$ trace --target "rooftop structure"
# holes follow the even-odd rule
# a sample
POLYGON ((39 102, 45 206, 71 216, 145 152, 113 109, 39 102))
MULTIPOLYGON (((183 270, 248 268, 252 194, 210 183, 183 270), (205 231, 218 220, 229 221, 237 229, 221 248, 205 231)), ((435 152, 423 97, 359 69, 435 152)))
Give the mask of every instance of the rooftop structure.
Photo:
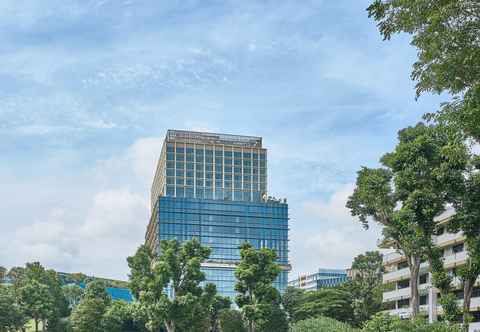
POLYGON ((262 148, 262 138, 258 137, 173 130, 168 130, 160 155, 151 189, 151 209, 153 210, 156 201, 159 196, 167 196, 183 198, 189 198, 252 201, 259 201, 267 195, 267 164, 266 149, 262 148))

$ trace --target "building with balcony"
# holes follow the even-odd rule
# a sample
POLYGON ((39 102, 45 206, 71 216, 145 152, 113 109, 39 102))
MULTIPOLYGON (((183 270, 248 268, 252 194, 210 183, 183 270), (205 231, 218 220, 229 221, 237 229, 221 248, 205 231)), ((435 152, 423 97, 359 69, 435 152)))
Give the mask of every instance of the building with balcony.
POLYGON ((323 288, 333 287, 341 285, 349 280, 348 274, 346 270, 334 269, 320 269, 316 272, 311 274, 305 274, 301 275, 296 279, 289 282, 288 285, 294 287, 302 289, 308 291, 314 291, 323 288))
POLYGON ((285 200, 278 200, 267 196, 267 151, 262 145, 262 138, 256 137, 173 130, 169 130, 162 147, 151 190, 151 205, 152 211, 145 237, 146 244, 158 253, 160 240, 176 239, 183 242, 196 237, 204 245, 209 246, 212 250, 209 260, 202 265, 202 269, 206 276, 206 281, 216 284, 218 292, 225 296, 235 297, 234 285, 235 281, 234 270, 240 258, 239 247, 243 242, 249 242, 256 248, 270 248, 276 251, 282 271, 274 284, 281 292, 287 287, 289 266, 288 261, 288 206, 285 200))
MULTIPOLYGON (((394 252, 384 255, 383 260, 385 271, 383 278, 383 282, 388 290, 383 293, 383 301, 389 313, 397 315, 403 318, 408 318, 411 314, 410 307, 410 273, 406 259, 401 253, 394 252)), ((465 263, 468 256, 464 243, 465 239, 461 232, 452 234, 446 231, 446 227, 454 212, 450 210, 438 218, 437 234, 433 239, 435 245, 443 249, 443 258, 445 267, 454 278, 454 285, 457 286, 456 294, 460 305, 463 300, 463 289, 461 289, 460 280, 455 277, 456 269, 465 263)), ((442 309, 438 302, 438 291, 432 285, 428 262, 422 262, 420 266, 419 286, 420 300, 420 311, 428 315, 430 321, 436 321, 442 314, 442 309)), ((470 331, 480 330, 480 280, 477 280, 477 284, 473 293, 470 310, 474 320, 470 327, 470 331)))

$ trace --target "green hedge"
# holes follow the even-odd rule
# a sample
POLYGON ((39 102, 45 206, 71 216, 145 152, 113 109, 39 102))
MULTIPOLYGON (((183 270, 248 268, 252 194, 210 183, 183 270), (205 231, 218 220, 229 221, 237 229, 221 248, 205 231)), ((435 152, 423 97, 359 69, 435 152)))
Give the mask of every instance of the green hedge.
POLYGON ((360 332, 360 330, 353 328, 349 325, 335 320, 330 318, 323 317, 308 319, 304 320, 292 325, 290 329, 291 332, 360 332))

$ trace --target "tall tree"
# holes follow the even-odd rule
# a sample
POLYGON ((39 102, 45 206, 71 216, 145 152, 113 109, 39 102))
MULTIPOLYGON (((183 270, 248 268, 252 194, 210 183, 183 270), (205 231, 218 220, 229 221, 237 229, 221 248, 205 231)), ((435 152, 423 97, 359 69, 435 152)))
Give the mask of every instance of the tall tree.
POLYGON ((351 292, 353 299, 354 317, 356 326, 361 326, 364 322, 368 320, 375 314, 381 310, 382 306, 382 295, 383 289, 382 285, 383 265, 383 257, 378 251, 372 251, 356 256, 352 264, 351 268, 353 275, 352 280, 345 287, 351 292))
POLYGON ((231 308, 231 301, 228 297, 224 297, 217 294, 216 285, 210 283, 205 286, 201 301, 202 303, 202 309, 206 311, 207 317, 207 327, 209 332, 220 332, 219 321, 219 316, 221 311, 231 308))
POLYGON ((104 321, 104 317, 111 303, 111 299, 105 289, 105 283, 98 281, 94 281, 87 284, 85 291, 84 296, 80 303, 74 309, 71 316, 71 321, 72 327, 75 332, 106 332, 104 321))
POLYGON ((290 286, 288 286, 285 291, 282 297, 282 304, 287 314, 287 317, 290 323, 296 323, 299 319, 296 313, 297 310, 304 301, 305 291, 302 289, 290 286))
POLYGON ((455 212, 448 226, 450 231, 455 232, 461 231, 465 237, 466 249, 468 256, 466 264, 458 268, 457 274, 462 281, 463 287, 463 323, 468 331, 471 299, 474 286, 480 274, 480 170, 480 156, 471 151, 468 157, 463 177, 454 183, 451 183, 451 201, 454 208, 455 212))
MULTIPOLYGON (((383 233, 385 242, 406 256, 411 275, 410 284, 411 291, 410 302, 413 317, 417 316, 419 309, 419 297, 418 288, 420 265, 422 258, 430 259, 430 264, 441 270, 438 252, 434 248, 432 240, 436 225, 435 218, 444 211, 447 200, 447 183, 455 183, 462 175, 459 171, 462 167, 461 163, 455 157, 461 155, 459 144, 452 144, 452 139, 449 133, 434 126, 427 126, 420 123, 413 127, 409 127, 400 131, 398 136, 399 142, 394 151, 385 155, 381 158, 382 168, 374 169, 364 168, 359 171, 355 191, 346 204, 353 216, 358 216, 360 221, 367 227, 369 216, 383 226, 383 233)), ((438 275, 447 276, 439 272, 438 275)))
MULTIPOLYGON (((52 270, 47 270, 37 261, 32 263, 27 263, 24 268, 14 268, 8 273, 13 276, 14 288, 18 293, 22 303, 28 303, 37 307, 37 310, 41 303, 29 303, 28 295, 24 289, 30 289, 32 285, 41 285, 42 287, 36 291, 38 296, 34 301, 44 301, 43 306, 49 308, 47 311, 43 310, 37 312, 49 313, 47 316, 42 316, 41 319, 44 328, 47 327, 52 330, 59 324, 60 318, 68 315, 68 304, 65 298, 56 272, 52 270), (45 290, 49 294, 45 296, 40 296, 45 290)), ((27 310, 27 312, 33 313, 36 311, 27 310)))
POLYGON ((64 296, 67 301, 70 308, 74 308, 77 304, 78 305, 82 297, 83 293, 83 289, 79 286, 75 284, 69 284, 71 285, 66 285, 62 287, 62 289, 64 296))
POLYGON ((272 284, 281 271, 279 266, 276 262, 277 256, 274 250, 263 248, 258 250, 248 243, 243 243, 240 248, 240 261, 236 269, 235 274, 237 281, 235 289, 238 293, 236 300, 237 305, 241 308, 243 314, 247 322, 249 332, 255 332, 260 322, 264 317, 266 312, 270 311, 272 306, 278 306, 280 299, 280 294, 272 284))
POLYGON ((35 327, 35 331, 39 332, 39 323, 43 321, 43 330, 45 330, 45 323, 55 310, 55 300, 49 290, 48 286, 33 279, 28 279, 18 290, 19 301, 21 306, 25 309, 26 314, 34 320, 35 327))
POLYGON ((480 2, 476 0, 375 0, 368 8, 369 16, 374 18, 384 39, 390 39, 394 34, 404 32, 412 35, 411 44, 418 49, 418 58, 414 65, 411 76, 417 83, 417 95, 427 92, 447 92, 454 96, 453 102, 446 104, 439 116, 448 122, 459 124, 461 128, 474 137, 480 139, 480 78, 480 41, 478 37, 480 33, 480 2))
POLYGON ((168 332, 175 332, 178 326, 184 323, 185 319, 191 318, 193 312, 197 312, 202 290, 200 283, 206 279, 200 268, 201 263, 209 257, 210 249, 201 245, 198 240, 194 239, 181 244, 175 240, 160 242, 160 254, 153 253, 145 246, 140 246, 135 255, 127 259, 131 271, 130 280, 132 291, 143 307, 148 317, 147 324, 150 331, 157 331, 163 325, 168 332))
POLYGON ((246 330, 242 315, 240 311, 233 309, 227 309, 220 312, 219 318, 219 322, 220 328, 222 332, 246 332, 246 330))
POLYGON ((25 325, 28 320, 26 316, 22 307, 18 303, 16 298, 12 287, 0 285, 0 332, 15 331, 23 329, 25 325))

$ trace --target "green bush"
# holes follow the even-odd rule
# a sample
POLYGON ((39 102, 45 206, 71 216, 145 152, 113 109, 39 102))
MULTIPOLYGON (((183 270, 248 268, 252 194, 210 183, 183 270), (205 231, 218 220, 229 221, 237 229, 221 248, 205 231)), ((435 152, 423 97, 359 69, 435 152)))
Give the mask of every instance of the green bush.
POLYGON ((378 314, 365 324, 365 325, 361 332, 462 332, 460 326, 439 322, 434 324, 430 324, 424 319, 420 318, 414 321, 406 320, 402 320, 398 317, 385 314, 378 314))
POLYGON ((291 332, 361 332, 358 330, 345 323, 340 322, 330 318, 324 317, 318 317, 304 320, 292 325, 290 329, 291 332))

